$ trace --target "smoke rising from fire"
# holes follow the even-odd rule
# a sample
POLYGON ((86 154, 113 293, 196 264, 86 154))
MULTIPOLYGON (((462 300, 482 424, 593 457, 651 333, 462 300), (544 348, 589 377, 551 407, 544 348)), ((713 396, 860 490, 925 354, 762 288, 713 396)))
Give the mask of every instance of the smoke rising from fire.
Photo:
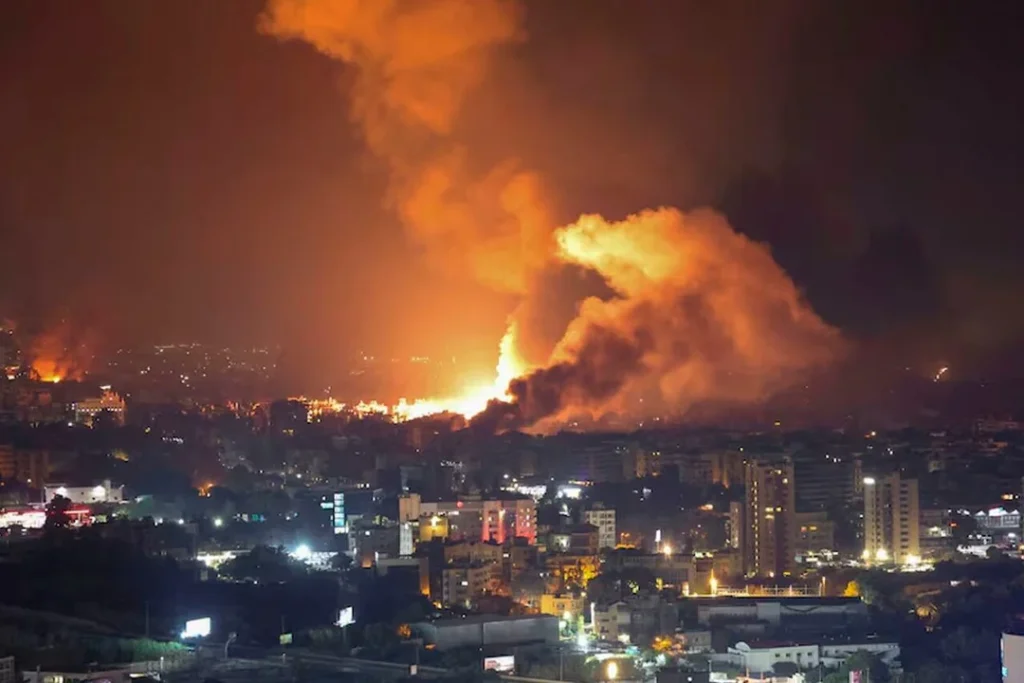
POLYGON ((511 159, 480 173, 458 130, 468 96, 483 82, 500 50, 523 39, 520 7, 512 0, 336 0, 332 2, 269 0, 260 29, 279 38, 305 40, 323 53, 355 68, 351 114, 372 153, 387 164, 391 172, 389 200, 409 233, 437 266, 450 272, 465 271, 495 289, 523 296, 502 344, 496 386, 477 398, 496 397, 476 423, 520 428, 583 414, 599 415, 609 412, 679 414, 697 402, 745 402, 758 400, 798 379, 799 373, 831 360, 840 345, 837 333, 818 318, 765 248, 734 232, 721 216, 706 210, 685 214, 673 209, 648 210, 616 223, 589 214, 558 230, 550 218, 539 178, 511 159), (586 299, 547 359, 524 351, 525 321, 546 302, 542 273, 554 263, 598 274, 613 295, 586 299))
POLYGON ((360 127, 369 150, 388 165, 391 174, 390 201, 410 235, 439 269, 453 273, 466 271, 485 284, 501 291, 521 293, 527 288, 531 270, 539 267, 550 250, 548 241, 552 227, 545 212, 538 179, 511 159, 481 173, 460 139, 459 122, 467 96, 484 81, 497 51, 522 39, 521 10, 514 0, 335 0, 328 2, 304 0, 269 0, 260 29, 279 38, 304 40, 326 55, 354 67, 356 74, 350 116, 360 127))
POLYGON ((831 361, 842 346, 838 334, 810 309, 787 274, 774 262, 768 249, 733 231, 723 217, 708 209, 685 214, 673 208, 642 212, 614 224, 592 214, 556 231, 560 259, 599 272, 615 295, 607 300, 592 297, 584 301, 546 366, 512 382, 510 389, 516 407, 491 406, 517 426, 587 414, 595 416, 618 411, 630 414, 680 414, 697 402, 729 403, 758 401, 798 379, 802 372, 831 361))
POLYGON ((24 349, 25 361, 35 379, 48 382, 59 382, 65 380, 80 380, 87 371, 92 361, 87 333, 74 327, 66 321, 61 321, 25 338, 22 342, 24 349))

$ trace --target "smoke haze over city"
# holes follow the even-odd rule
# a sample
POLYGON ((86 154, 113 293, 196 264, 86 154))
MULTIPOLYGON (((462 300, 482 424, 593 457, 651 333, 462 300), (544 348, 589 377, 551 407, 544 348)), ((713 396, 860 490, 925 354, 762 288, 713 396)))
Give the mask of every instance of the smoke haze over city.
MULTIPOLYGON (((1023 284, 1015 266, 1023 246, 1014 228, 1019 96, 1007 90, 1019 48, 999 7, 962 15, 911 1, 843 8, 792 0, 749 11, 738 4, 578 2, 246 2, 162 5, 157 11, 109 0, 90 8, 53 2, 14 2, 6 9, 0 63, 8 87, 0 97, 0 210, 5 252, 18 255, 0 273, 0 312, 43 339, 73 329, 65 348, 115 349, 125 345, 193 341, 277 346, 294 387, 344 375, 354 356, 455 358, 467 385, 491 386, 502 335, 510 335, 505 373, 554 377, 613 328, 594 321, 628 317, 629 370, 574 401, 590 412, 645 395, 683 405, 712 385, 715 400, 759 399, 858 348, 929 375, 939 366, 991 372, 994 361, 1012 357, 1022 337, 1018 321, 1002 313, 1023 284), (672 276, 672 295, 652 294, 650 273, 638 299, 607 259, 568 253, 565 227, 594 221, 616 227, 659 218, 678 237, 716 245, 700 279, 672 276), (725 302, 743 302, 740 316, 720 325, 725 302), (1000 78, 966 77, 957 68, 965 62, 1000 78), (734 267, 751 281, 734 281, 720 273, 734 267)), ((674 246, 647 243, 676 269, 674 246)), ((560 398, 539 413, 563 414, 560 398)))

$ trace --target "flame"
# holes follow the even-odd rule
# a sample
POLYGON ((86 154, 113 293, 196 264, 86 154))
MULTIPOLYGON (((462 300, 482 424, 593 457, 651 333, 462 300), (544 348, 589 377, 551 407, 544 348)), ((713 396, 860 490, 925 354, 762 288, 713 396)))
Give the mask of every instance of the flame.
POLYGON ((735 232, 723 217, 703 209, 687 214, 669 207, 645 211, 615 222, 590 214, 560 229, 549 214, 544 181, 511 157, 496 164, 473 149, 472 102, 492 76, 493 65, 508 48, 525 39, 524 9, 518 0, 333 0, 269 0, 260 20, 259 30, 283 40, 303 40, 328 57, 352 67, 351 119, 360 129, 368 150, 388 166, 390 179, 386 205, 397 213, 409 235, 442 272, 463 273, 494 290, 519 296, 520 305, 499 346, 494 380, 468 384, 454 396, 385 404, 365 400, 346 410, 406 420, 447 412, 473 417, 493 406, 496 426, 530 427, 544 420, 620 412, 651 414, 666 408, 678 413, 701 401, 720 404, 758 401, 833 357, 839 334, 818 318, 766 248, 735 232), (526 312, 549 304, 541 275, 551 267, 579 269, 601 278, 613 296, 584 298, 563 334, 542 352, 529 349, 530 368, 522 358, 534 332, 526 312))
POLYGON ((87 347, 78 330, 71 327, 68 323, 61 321, 29 339, 26 344, 26 354, 32 376, 43 382, 57 383, 66 380, 81 380, 90 358, 87 347))
POLYGON ((67 368, 63 367, 61 363, 54 358, 44 357, 34 359, 31 364, 32 372, 41 382, 58 383, 67 378, 68 376, 67 368))
POLYGON ((495 378, 489 382, 485 381, 478 384, 469 384, 459 393, 450 397, 416 399, 411 401, 401 397, 396 404, 388 404, 374 400, 363 400, 351 405, 331 399, 312 400, 298 399, 307 404, 310 420, 328 413, 351 412, 361 417, 378 416, 401 422, 447 413, 460 415, 468 419, 482 412, 492 400, 511 400, 509 389, 510 382, 530 369, 515 352, 516 345, 517 325, 512 322, 499 343, 499 356, 495 371, 495 378))
POLYGON ((453 413, 469 418, 481 413, 491 400, 510 400, 509 386, 512 380, 529 370, 515 352, 517 326, 512 322, 499 343, 499 356, 493 381, 467 387, 456 396, 437 399, 422 399, 409 402, 403 399, 386 411, 400 420, 416 419, 439 413, 453 413))

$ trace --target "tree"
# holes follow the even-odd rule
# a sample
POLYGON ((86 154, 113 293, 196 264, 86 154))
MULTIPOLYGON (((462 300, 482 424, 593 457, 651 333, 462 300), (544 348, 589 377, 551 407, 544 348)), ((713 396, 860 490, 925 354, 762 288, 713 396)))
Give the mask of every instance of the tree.
POLYGON ((344 553, 337 553, 331 560, 331 564, 332 568, 342 572, 344 572, 351 568, 353 564, 351 557, 344 553))
POLYGON ((45 510, 46 516, 44 524, 44 528, 48 530, 67 529, 70 525, 70 517, 68 513, 72 504, 70 500, 66 497, 58 494, 54 496, 46 506, 45 510))
POLYGON ((283 549, 264 546, 257 546, 250 551, 225 562, 220 569, 220 574, 239 580, 249 580, 263 583, 284 582, 305 574, 306 570, 305 566, 291 558, 283 549))
POLYGON ((773 664, 772 668, 774 675, 781 677, 791 677, 800 671, 799 665, 794 662, 782 661, 773 664))

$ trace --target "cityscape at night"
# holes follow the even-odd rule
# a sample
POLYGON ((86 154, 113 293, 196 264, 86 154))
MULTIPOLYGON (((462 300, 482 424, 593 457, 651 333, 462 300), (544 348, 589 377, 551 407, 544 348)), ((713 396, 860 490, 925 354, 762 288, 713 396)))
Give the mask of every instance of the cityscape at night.
POLYGON ((338 683, 543 681, 677 683, 1024 683, 1024 315, 1024 243, 1017 190, 1024 180, 1023 5, 1005 1, 611 0, 7 0, 0 23, 0 553, 0 683, 338 683))

